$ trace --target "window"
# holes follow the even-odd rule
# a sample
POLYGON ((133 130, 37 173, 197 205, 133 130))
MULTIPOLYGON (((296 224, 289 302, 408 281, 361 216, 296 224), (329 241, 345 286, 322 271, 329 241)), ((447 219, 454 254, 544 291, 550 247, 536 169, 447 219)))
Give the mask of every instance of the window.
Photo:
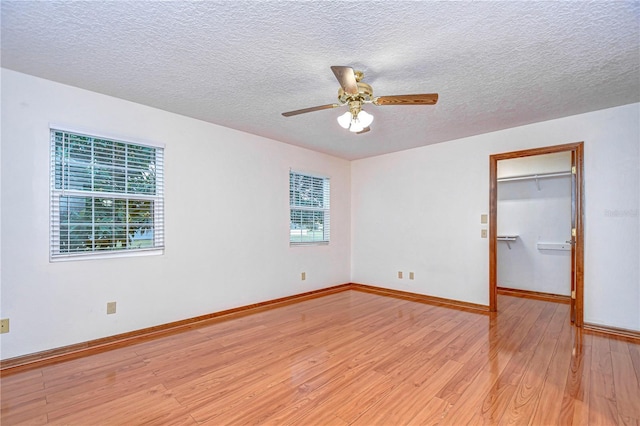
POLYGON ((52 129, 51 134, 51 163, 50 256, 52 260, 83 257, 123 255, 152 250, 158 251, 164 249, 163 149, 159 147, 147 146, 52 129))
POLYGON ((330 232, 330 183, 329 178, 305 174, 291 171, 290 176, 290 245, 328 243, 330 232))

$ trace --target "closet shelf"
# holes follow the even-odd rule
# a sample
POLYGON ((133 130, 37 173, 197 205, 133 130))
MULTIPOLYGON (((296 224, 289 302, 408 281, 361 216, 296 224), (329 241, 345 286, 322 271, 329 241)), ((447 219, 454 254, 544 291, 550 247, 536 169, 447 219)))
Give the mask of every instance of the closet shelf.
POLYGON ((566 251, 570 251, 572 245, 571 241, 567 241, 563 243, 551 242, 538 242, 537 245, 537 249, 540 250, 551 250, 566 251))

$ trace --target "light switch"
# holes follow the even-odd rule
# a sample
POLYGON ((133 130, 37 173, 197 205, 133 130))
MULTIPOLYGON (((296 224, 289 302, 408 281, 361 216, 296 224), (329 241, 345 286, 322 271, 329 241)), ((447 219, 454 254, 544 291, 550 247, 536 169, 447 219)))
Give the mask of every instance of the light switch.
POLYGON ((481 232, 481 238, 487 238, 487 231, 486 229, 482 229, 481 232))
POLYGON ((486 214, 481 214, 481 224, 487 224, 488 222, 488 215, 486 214))

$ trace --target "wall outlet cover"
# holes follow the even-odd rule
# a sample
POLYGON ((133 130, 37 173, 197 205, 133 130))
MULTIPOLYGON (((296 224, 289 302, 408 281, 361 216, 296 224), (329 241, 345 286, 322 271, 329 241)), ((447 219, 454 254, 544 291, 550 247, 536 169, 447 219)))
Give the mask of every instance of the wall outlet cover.
POLYGON ((107 305, 107 314, 115 314, 116 312, 116 302, 108 302, 107 305))
POLYGON ((0 322, 0 334, 7 333, 8 333, 10 329, 9 326, 9 320, 8 318, 6 319, 1 319, 0 322))

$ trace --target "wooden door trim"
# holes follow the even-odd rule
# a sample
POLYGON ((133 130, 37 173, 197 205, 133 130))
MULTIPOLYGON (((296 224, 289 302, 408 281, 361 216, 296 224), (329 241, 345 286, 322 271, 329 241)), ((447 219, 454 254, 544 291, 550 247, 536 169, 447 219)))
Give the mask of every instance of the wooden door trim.
POLYGON ((584 169, 584 142, 576 142, 567 144, 516 151, 498 154, 490 155, 490 204, 489 211, 490 215, 489 224, 489 306, 491 312, 497 312, 497 174, 497 162, 501 160, 562 152, 574 152, 576 161, 576 219, 575 256, 576 272, 575 276, 576 296, 575 302, 576 310, 575 325, 579 327, 583 326, 584 270, 584 181, 583 177, 584 169))

